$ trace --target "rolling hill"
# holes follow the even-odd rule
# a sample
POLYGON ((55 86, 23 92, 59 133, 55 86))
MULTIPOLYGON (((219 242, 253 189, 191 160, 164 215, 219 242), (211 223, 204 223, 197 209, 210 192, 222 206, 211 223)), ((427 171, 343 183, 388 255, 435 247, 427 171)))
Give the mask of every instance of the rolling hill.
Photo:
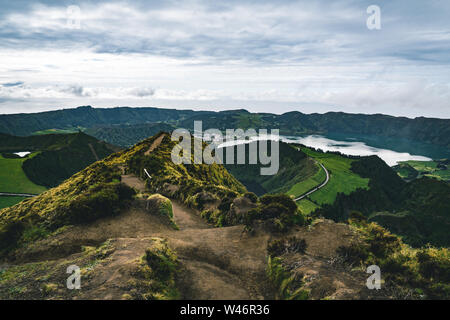
MULTIPOLYGON (((280 162, 278 172, 274 175, 265 176, 260 174, 260 168, 268 165, 254 164, 247 164, 243 165, 237 164, 225 164, 226 169, 246 186, 248 190, 260 195, 267 193, 288 193, 289 189, 313 176, 320 171, 319 168, 305 153, 286 143, 280 142, 279 147, 280 162)), ((249 150, 252 144, 257 144, 257 142, 253 142, 245 145, 245 151, 246 159, 249 159, 249 150)), ((270 143, 268 146, 268 152, 271 153, 270 143)), ((224 158, 226 158, 226 147, 224 150, 224 158)), ((235 153, 235 158, 237 157, 237 153, 235 153)))
MULTIPOLYGON (((450 149, 450 120, 419 117, 414 119, 376 114, 377 115, 350 114, 339 112, 330 112, 323 114, 306 114, 295 111, 280 115, 265 113, 251 113, 245 110, 237 110, 216 112, 204 111, 181 110, 157 108, 131 108, 127 107, 109 108, 93 108, 89 106, 69 109, 30 114, 0 115, 0 132, 22 136, 30 135, 36 132, 49 129, 72 130, 79 128, 91 128, 106 125, 129 125, 162 122, 182 128, 193 129, 193 120, 202 120, 204 129, 213 128, 223 129, 232 128, 253 128, 280 129, 281 134, 289 135, 312 134, 343 134, 366 135, 388 138, 404 139, 438 145, 450 149)), ((135 144, 143 138, 138 133, 132 140, 135 144)))
MULTIPOLYGON (((48 188, 56 186, 75 173, 83 169, 90 164, 105 157, 119 149, 119 148, 100 141, 83 133, 79 132, 71 134, 54 134, 25 137, 18 137, 4 134, 0 134, 0 174, 0 192, 9 193, 39 194, 48 188), (32 153, 22 158, 11 153, 22 152, 27 151, 32 153)), ((0 207, 5 207, 20 202, 24 197, 2 195, 0 199, 0 207)))
MULTIPOLYGON (((412 249, 395 236, 376 224, 366 222, 358 215, 351 216, 349 225, 321 219, 309 220, 302 219, 293 200, 284 195, 267 195, 259 198, 249 192, 221 165, 173 164, 170 154, 174 144, 167 133, 162 132, 126 150, 120 151, 92 164, 55 187, 40 195, 0 211, 0 299, 7 299, 242 299, 403 299, 406 295, 414 299, 448 299, 450 293, 447 282, 450 259, 448 249, 427 248, 412 249), (368 290, 365 285, 367 265, 376 264, 382 268, 387 290, 368 290), (71 265, 79 266, 82 277, 82 290, 66 290, 67 267, 71 265), (307 278, 302 274, 315 274, 307 278)), ((304 153, 294 150, 300 154, 292 157, 304 157, 304 153)))

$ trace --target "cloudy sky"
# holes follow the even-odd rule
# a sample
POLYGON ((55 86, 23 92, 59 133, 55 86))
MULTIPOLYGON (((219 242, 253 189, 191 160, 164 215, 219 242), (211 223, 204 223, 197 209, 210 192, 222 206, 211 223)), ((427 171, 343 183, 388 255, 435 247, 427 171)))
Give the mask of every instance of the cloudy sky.
POLYGON ((336 111, 450 118, 450 2, 446 0, 373 0, 267 1, 263 0, 185 1, 20 1, 0 0, 0 113, 34 112, 87 105, 98 107, 127 106, 152 106, 215 110, 245 108, 251 111, 281 113, 295 109, 306 113, 336 111), (367 7, 377 5, 381 10, 381 30, 369 30, 367 7))

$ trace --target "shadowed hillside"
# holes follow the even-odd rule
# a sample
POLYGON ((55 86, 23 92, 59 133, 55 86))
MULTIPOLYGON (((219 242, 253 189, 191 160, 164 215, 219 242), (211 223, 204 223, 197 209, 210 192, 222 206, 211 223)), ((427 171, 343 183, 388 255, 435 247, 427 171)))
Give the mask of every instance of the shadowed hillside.
POLYGON ((42 135, 26 137, 19 137, 2 134, 0 138, 0 150, 9 152, 26 151, 37 151, 37 153, 23 161, 22 168, 29 180, 38 185, 49 187, 57 186, 61 182, 90 164, 105 157, 118 150, 118 148, 98 140, 81 132, 71 134, 58 134, 42 135))

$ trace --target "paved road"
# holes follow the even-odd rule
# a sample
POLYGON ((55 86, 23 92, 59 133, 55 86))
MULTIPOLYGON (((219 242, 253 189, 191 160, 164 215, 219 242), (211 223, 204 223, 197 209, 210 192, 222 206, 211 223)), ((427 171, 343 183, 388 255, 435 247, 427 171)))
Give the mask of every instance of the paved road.
POLYGON ((10 193, 0 192, 0 196, 12 196, 29 197, 33 197, 38 195, 36 194, 28 194, 24 193, 26 194, 20 193, 10 193))
POLYGON ((294 199, 294 201, 298 201, 306 197, 315 192, 323 187, 328 183, 329 179, 329 173, 327 170, 320 162, 316 161, 323 169, 324 170, 326 174, 326 178, 324 182, 318 186, 304 194, 294 199))

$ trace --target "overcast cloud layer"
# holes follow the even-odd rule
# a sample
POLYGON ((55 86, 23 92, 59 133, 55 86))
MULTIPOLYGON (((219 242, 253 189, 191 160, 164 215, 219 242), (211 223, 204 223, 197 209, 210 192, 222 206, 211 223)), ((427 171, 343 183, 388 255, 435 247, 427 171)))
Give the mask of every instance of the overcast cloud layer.
POLYGON ((404 0, 272 1, 112 1, 0 1, 0 113, 34 112, 89 104, 96 107, 129 106, 153 106, 217 110, 243 108, 253 111, 279 113, 296 110, 306 113, 336 111, 450 118, 450 2, 446 0, 408 1, 404 0), (366 25, 368 5, 378 5, 381 9, 381 30, 369 30, 366 25), (67 9, 71 4, 81 8, 80 16, 67 9), (80 29, 69 27, 75 25, 79 17, 80 29))

